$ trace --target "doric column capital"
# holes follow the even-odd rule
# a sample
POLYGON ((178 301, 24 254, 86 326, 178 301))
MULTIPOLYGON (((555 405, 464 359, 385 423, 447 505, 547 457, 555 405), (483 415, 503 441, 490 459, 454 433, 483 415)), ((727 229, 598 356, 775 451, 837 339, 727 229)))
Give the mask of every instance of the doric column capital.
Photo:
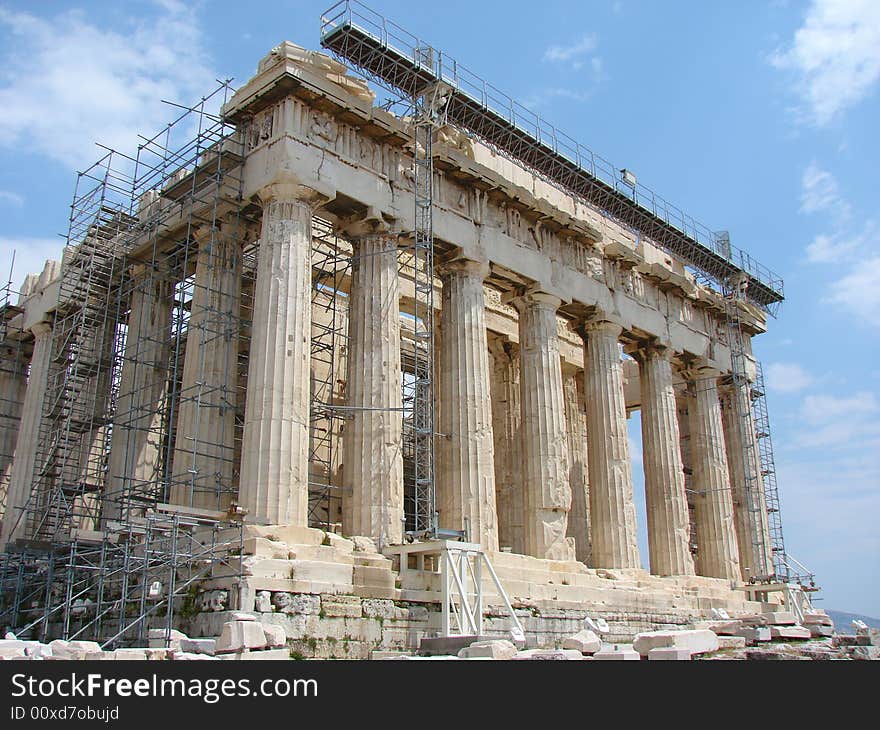
POLYGON ((394 224, 394 218, 387 218, 377 209, 370 205, 365 212, 352 216, 341 221, 337 227, 337 232, 350 239, 357 239, 372 236, 399 236, 401 232, 394 224))
POLYGON ((656 339, 648 341, 643 341, 625 348, 625 352, 638 362, 642 363, 649 359, 658 357, 671 361, 675 353, 671 346, 656 339))
POLYGON ((622 325, 603 317, 597 317, 591 319, 578 321, 574 326, 575 331, 582 336, 585 340, 592 336, 600 336, 613 337, 618 340, 623 330, 622 325))
POLYGON ((452 259, 448 261, 438 263, 435 269, 438 276, 443 279, 453 274, 461 274, 473 278, 477 278, 482 282, 489 275, 490 271, 489 265, 487 261, 479 261, 460 257, 452 259))
POLYGON ((712 366, 705 362, 697 361, 692 363, 680 372, 686 382, 693 383, 700 381, 712 381, 716 384, 723 374, 718 368, 712 366))
POLYGON ((596 309, 589 315, 580 317, 569 322, 568 326, 571 331, 581 336, 585 341, 590 335, 599 334, 605 334, 612 335, 619 338, 623 330, 623 326, 615 321, 612 315, 600 309, 596 309))
POLYGON ((509 292, 502 296, 502 302, 513 306, 520 312, 529 308, 551 309, 555 312, 562 304, 562 299, 555 295, 538 289, 526 289, 515 292, 509 292))
POLYGON ((292 203, 296 202, 307 206, 313 211, 336 197, 336 191, 327 186, 323 186, 312 181, 305 183, 289 173, 277 175, 275 179, 258 191, 257 196, 263 205, 268 208, 275 204, 292 203))

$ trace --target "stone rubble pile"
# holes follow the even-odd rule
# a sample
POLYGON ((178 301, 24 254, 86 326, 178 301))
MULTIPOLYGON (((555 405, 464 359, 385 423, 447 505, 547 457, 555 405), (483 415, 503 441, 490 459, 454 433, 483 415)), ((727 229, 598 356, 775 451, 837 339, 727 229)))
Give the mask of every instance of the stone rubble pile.
MULTIPOLYGON (((832 620, 821 610, 806 612, 802 624, 788 611, 775 611, 695 622, 692 629, 642 632, 636 635, 631 645, 604 642, 593 624, 564 639, 558 648, 519 649, 512 641, 505 639, 478 640, 461 649, 456 655, 414 656, 406 652, 373 651, 371 659, 507 660, 530 661, 580 660, 619 661, 657 660, 880 660, 880 629, 858 627, 855 635, 835 634, 832 620)), ((56 639, 47 643, 16 638, 12 633, 0 641, 0 660, 275 660, 291 658, 284 627, 277 624, 263 623, 252 613, 231 612, 218 638, 191 638, 179 631, 172 630, 167 640, 165 629, 149 629, 148 646, 104 650, 94 641, 56 639)))
POLYGON ((232 614, 232 620, 224 623, 221 635, 216 638, 191 638, 179 631, 171 630, 167 647, 165 629, 149 629, 148 646, 103 650, 98 642, 56 639, 48 643, 19 639, 8 633, 0 642, 0 660, 236 660, 266 660, 291 659, 290 652, 286 647, 287 637, 283 626, 261 623, 251 614, 237 612, 232 614))
POLYGON ((605 642, 592 630, 585 629, 565 639, 560 648, 519 650, 508 640, 482 640, 460 650, 457 656, 414 656, 401 652, 373 652, 372 659, 501 659, 524 660, 674 660, 880 660, 880 629, 858 628, 855 635, 835 634, 832 621, 822 609, 806 612, 801 625, 790 611, 773 611, 696 622, 692 629, 642 632, 636 635, 632 644, 613 644, 605 642))

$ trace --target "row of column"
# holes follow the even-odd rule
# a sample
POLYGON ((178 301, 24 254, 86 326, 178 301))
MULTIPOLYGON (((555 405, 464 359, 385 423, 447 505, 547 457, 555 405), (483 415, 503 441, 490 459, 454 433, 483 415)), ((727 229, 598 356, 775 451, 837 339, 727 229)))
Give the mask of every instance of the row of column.
MULTIPOLYGON (((437 504, 442 526, 462 530, 490 551, 508 543, 515 551, 550 559, 581 559, 597 567, 640 568, 618 325, 598 317, 577 328, 584 339, 583 414, 575 378, 563 378, 557 324, 558 298, 540 291, 524 292, 510 300, 519 313, 519 352, 501 344, 501 372, 491 377, 483 285, 487 265, 460 259, 439 267, 443 290, 437 353, 439 416, 437 504)), ((252 522, 308 526, 309 432, 311 332, 311 220, 323 198, 309 187, 279 182, 262 191, 263 221, 255 292, 238 495, 252 522)), ((365 218, 345 231, 353 245, 346 386, 350 415, 343 438, 346 491, 343 504, 347 532, 374 537, 381 546, 402 540, 403 478, 399 292, 396 237, 380 218, 365 218)), ((174 444, 172 502, 221 509, 215 494, 232 494, 234 422, 241 290, 240 244, 221 230, 199 232, 195 279, 174 444)), ((699 574, 731 579, 766 569, 753 557, 766 532, 766 510, 747 499, 759 463, 728 463, 727 450, 743 448, 730 434, 753 432, 739 427, 740 409, 722 411, 714 372, 693 374, 693 393, 688 411, 699 574)), ((665 576, 695 573, 689 546, 689 524, 670 351, 649 345, 633 353, 640 365, 645 481, 651 571, 665 576)), ((110 468, 114 489, 121 478, 151 482, 158 455, 156 417, 167 394, 162 364, 167 362, 171 285, 159 275, 133 293, 125 357, 140 366, 123 370, 118 410, 131 415, 114 429, 110 468)), ((9 486, 9 504, 21 503, 35 455, 20 443, 9 486)), ((39 331, 29 380, 35 385, 47 376, 49 338, 39 331)), ((41 413, 44 388, 28 388, 22 411, 22 434, 41 413)))

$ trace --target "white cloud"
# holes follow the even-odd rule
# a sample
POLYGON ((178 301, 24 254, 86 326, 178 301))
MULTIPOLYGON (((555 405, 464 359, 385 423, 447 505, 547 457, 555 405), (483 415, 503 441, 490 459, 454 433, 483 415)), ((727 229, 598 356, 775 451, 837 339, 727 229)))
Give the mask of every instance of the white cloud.
POLYGON ((880 549, 880 534, 876 529, 876 516, 880 511, 880 459, 880 394, 870 381, 843 393, 813 392, 805 395, 796 406, 785 400, 781 405, 788 413, 775 413, 774 439, 776 447, 776 463, 787 551, 817 573, 818 582, 835 601, 829 607, 849 606, 870 613, 869 607, 880 605, 880 593, 864 577, 877 572, 877 556, 880 549))
POLYGON ((880 328, 880 258, 876 253, 880 244, 880 227, 874 219, 865 220, 860 230, 854 229, 852 223, 852 206, 841 194, 834 176, 813 161, 807 167, 802 177, 801 210, 809 213, 828 212, 834 224, 834 232, 817 234, 806 248, 806 261, 836 268, 835 277, 820 301, 835 307, 861 320, 872 328, 880 328))
POLYGON ((595 34, 583 35, 579 41, 567 46, 553 45, 547 48, 542 59, 552 62, 565 62, 574 60, 590 53, 596 49, 597 45, 597 38, 595 34))
POLYGON ((795 75, 796 90, 801 99, 801 113, 812 123, 823 126, 867 96, 880 78, 880 4, 875 0, 813 0, 802 25, 796 32, 790 47, 776 51, 770 61, 778 68, 790 71, 795 75))
POLYGON ((24 197, 16 193, 10 191, 0 190, 0 204, 8 204, 17 207, 22 207, 24 203, 24 197))
POLYGON ((849 218, 851 213, 851 206, 840 194, 837 181, 831 173, 819 167, 816 162, 812 161, 805 170, 802 177, 801 211, 807 213, 830 212, 839 220, 845 220, 849 218))
POLYGON ((869 326, 880 329, 880 256, 875 256, 854 264, 848 274, 833 283, 830 288, 830 292, 823 300, 846 310, 864 320, 869 326))
POLYGON ((819 234, 807 247, 807 260, 813 263, 830 263, 855 264, 860 265, 861 261, 875 251, 880 241, 880 229, 872 218, 864 222, 861 232, 853 233, 847 229, 831 234, 819 234))
POLYGON ((591 98, 593 94, 593 90, 577 90, 560 87, 552 87, 550 88, 545 88, 536 94, 523 100, 523 106, 528 109, 537 110, 545 107, 553 101, 557 99, 578 103, 584 102, 591 98))
POLYGON ((814 425, 826 425, 842 418, 856 420, 861 416, 872 414, 880 410, 880 405, 875 394, 869 391, 860 391, 848 397, 841 397, 823 394, 806 396, 801 407, 801 414, 807 424, 814 425))
POLYGON ((770 389, 787 393, 798 392, 810 386, 814 381, 813 377, 797 363, 777 362, 767 364, 766 369, 767 384, 770 389))
POLYGON ((855 242, 851 239, 846 239, 842 240, 832 235, 821 234, 816 236, 812 242, 806 248, 807 260, 812 263, 829 263, 838 261, 843 257, 849 255, 854 250, 855 242))
POLYGON ((880 412, 880 401, 874 391, 862 390, 847 396, 837 396, 825 394, 812 394, 805 397, 800 408, 800 421, 802 427, 795 440, 796 444, 803 448, 825 450, 830 459, 832 452, 873 454, 880 451, 880 421, 877 417, 880 412))
POLYGON ((36 152, 68 166, 84 167, 100 155, 93 141, 131 153, 137 147, 137 133, 151 134, 161 129, 175 112, 160 100, 191 103, 215 86, 216 75, 211 71, 193 9, 178 0, 155 0, 157 12, 149 18, 130 19, 124 28, 112 29, 94 24, 84 12, 70 11, 46 19, 27 12, 0 8, 0 37, 2 41, 0 84, 0 145, 36 152))

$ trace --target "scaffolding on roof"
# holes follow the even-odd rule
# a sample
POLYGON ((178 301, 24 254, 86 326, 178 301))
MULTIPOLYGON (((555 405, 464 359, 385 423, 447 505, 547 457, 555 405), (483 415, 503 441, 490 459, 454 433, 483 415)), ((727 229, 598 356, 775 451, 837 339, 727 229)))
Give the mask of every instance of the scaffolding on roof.
POLYGON ((426 89, 442 84, 447 95, 446 115, 449 122, 474 134, 501 153, 602 213, 641 233, 677 257, 719 289, 724 281, 743 272, 749 280, 748 300, 773 314, 783 299, 783 280, 743 251, 720 239, 713 231, 600 157, 448 56, 355 0, 342 0, 322 14, 321 45, 382 86, 416 98, 426 89))

